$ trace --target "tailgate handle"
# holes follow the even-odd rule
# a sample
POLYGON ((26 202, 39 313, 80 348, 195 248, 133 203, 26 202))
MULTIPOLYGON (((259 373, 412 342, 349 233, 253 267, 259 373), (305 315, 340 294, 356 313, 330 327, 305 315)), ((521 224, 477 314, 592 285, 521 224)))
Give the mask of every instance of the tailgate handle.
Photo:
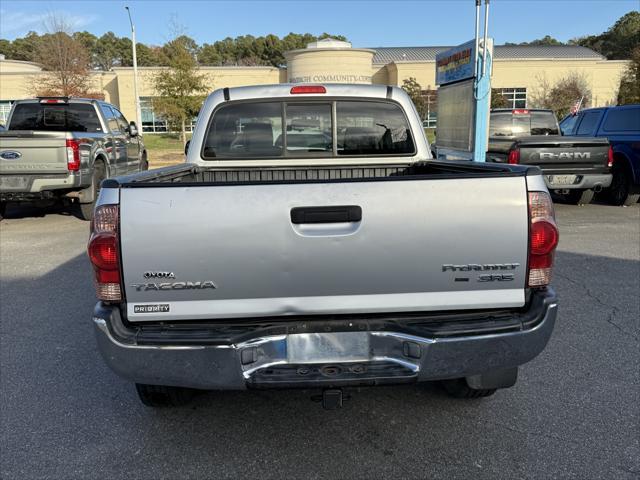
POLYGON ((353 222, 357 222, 361 221, 362 215, 362 210, 360 206, 326 206, 322 207, 296 207, 290 210, 291 223, 296 224, 338 223, 353 222))

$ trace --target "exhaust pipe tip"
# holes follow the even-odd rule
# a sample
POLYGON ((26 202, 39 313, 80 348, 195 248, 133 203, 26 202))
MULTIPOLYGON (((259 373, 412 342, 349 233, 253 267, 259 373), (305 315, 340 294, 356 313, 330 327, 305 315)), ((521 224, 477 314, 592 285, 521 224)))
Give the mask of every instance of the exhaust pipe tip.
POLYGON ((597 193, 601 192, 603 189, 602 185, 600 184, 598 184, 593 187, 594 192, 597 193))

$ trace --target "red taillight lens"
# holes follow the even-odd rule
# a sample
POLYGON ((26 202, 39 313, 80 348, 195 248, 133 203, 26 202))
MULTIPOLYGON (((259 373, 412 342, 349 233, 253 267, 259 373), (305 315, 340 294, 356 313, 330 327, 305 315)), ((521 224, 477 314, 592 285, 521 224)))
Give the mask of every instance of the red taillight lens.
POLYGON ((614 153, 612 147, 610 146, 608 150, 608 161, 607 165, 610 169, 613 166, 614 162, 614 153))
POLYGON ((518 147, 514 148, 515 149, 510 150, 508 155, 508 159, 507 159, 509 164, 519 164, 520 160, 520 151, 518 147))
POLYGON ((74 139, 66 139, 67 161, 68 171, 78 171, 80 168, 80 151, 79 153, 80 144, 78 140, 74 139))
POLYGON ((99 234, 92 237, 90 241, 88 251, 91 262, 97 269, 104 270, 117 270, 118 264, 117 240, 115 235, 107 234, 99 234))
POLYGON ((114 302, 122 300, 121 277, 118 238, 117 232, 119 209, 117 205, 103 205, 96 208, 91 226, 92 232, 88 246, 88 254, 95 273, 95 282, 97 297, 101 300, 114 302))
POLYGON ((295 86, 290 89, 290 94, 326 94, 326 87, 319 85, 301 85, 299 86, 295 86))
POLYGON ((527 109, 516 109, 511 112, 515 115, 522 115, 529 114, 529 110, 527 109))
POLYGON ((548 193, 544 192, 529 192, 529 210, 530 224, 528 282, 528 287, 540 287, 550 284, 555 249, 559 239, 559 233, 556 225, 553 204, 548 193))
POLYGON ((531 224, 530 233, 530 255, 545 255, 551 252, 557 246, 558 238, 558 232, 555 225, 546 220, 538 220, 531 224))

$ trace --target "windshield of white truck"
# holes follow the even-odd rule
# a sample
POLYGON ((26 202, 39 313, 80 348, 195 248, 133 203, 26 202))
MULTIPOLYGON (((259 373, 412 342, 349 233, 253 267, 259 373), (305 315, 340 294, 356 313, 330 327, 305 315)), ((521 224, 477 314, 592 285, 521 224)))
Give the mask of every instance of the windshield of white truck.
POLYGON ((381 101, 273 102, 231 103, 223 106, 215 112, 207 133, 202 153, 203 159, 298 157, 324 157, 369 155, 411 155, 416 153, 408 122, 401 108, 394 103, 381 101))
POLYGON ((517 136, 540 135, 559 135, 558 127, 554 113, 545 111, 528 111, 527 109, 526 113, 507 111, 499 111, 491 112, 490 117, 489 136, 517 136))
POLYGON ((102 127, 94 106, 90 104, 52 104, 30 103, 20 103, 15 105, 7 130, 53 131, 68 132, 102 132, 102 127))

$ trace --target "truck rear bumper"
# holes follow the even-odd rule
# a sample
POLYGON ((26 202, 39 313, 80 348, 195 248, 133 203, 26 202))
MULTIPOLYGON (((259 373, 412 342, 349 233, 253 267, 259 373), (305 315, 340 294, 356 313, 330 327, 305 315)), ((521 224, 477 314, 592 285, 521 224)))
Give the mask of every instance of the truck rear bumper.
POLYGON ((61 192, 72 190, 76 190, 88 186, 81 179, 92 179, 87 175, 81 175, 80 173, 68 172, 70 173, 33 175, 25 174, 4 174, 0 175, 0 199, 3 201, 28 201, 55 198, 61 192))
MULTIPOLYGON (((599 189, 609 187, 611 184, 612 178, 612 174, 608 173, 602 174, 579 174, 575 175, 576 179, 575 183, 571 184, 558 184, 550 182, 550 176, 552 179, 555 175, 550 175, 545 172, 544 173, 545 182, 549 190, 579 189, 581 190, 594 189, 599 189)), ((562 176, 566 176, 566 174, 562 174, 562 176)))
POLYGON ((332 320, 320 323, 320 329, 308 318, 294 322, 286 321, 286 326, 271 325, 241 333, 232 341, 218 341, 207 335, 201 323, 190 327, 158 327, 151 331, 124 324, 118 308, 99 303, 94 310, 93 322, 99 350, 109 367, 120 376, 137 383, 176 386, 203 389, 235 389, 303 386, 370 385, 467 377, 519 366, 535 358, 545 347, 553 330, 557 311, 557 299, 552 289, 534 293, 526 311, 506 315, 486 314, 462 315, 438 316, 434 321, 433 316, 388 317, 382 321, 367 319, 332 320))

